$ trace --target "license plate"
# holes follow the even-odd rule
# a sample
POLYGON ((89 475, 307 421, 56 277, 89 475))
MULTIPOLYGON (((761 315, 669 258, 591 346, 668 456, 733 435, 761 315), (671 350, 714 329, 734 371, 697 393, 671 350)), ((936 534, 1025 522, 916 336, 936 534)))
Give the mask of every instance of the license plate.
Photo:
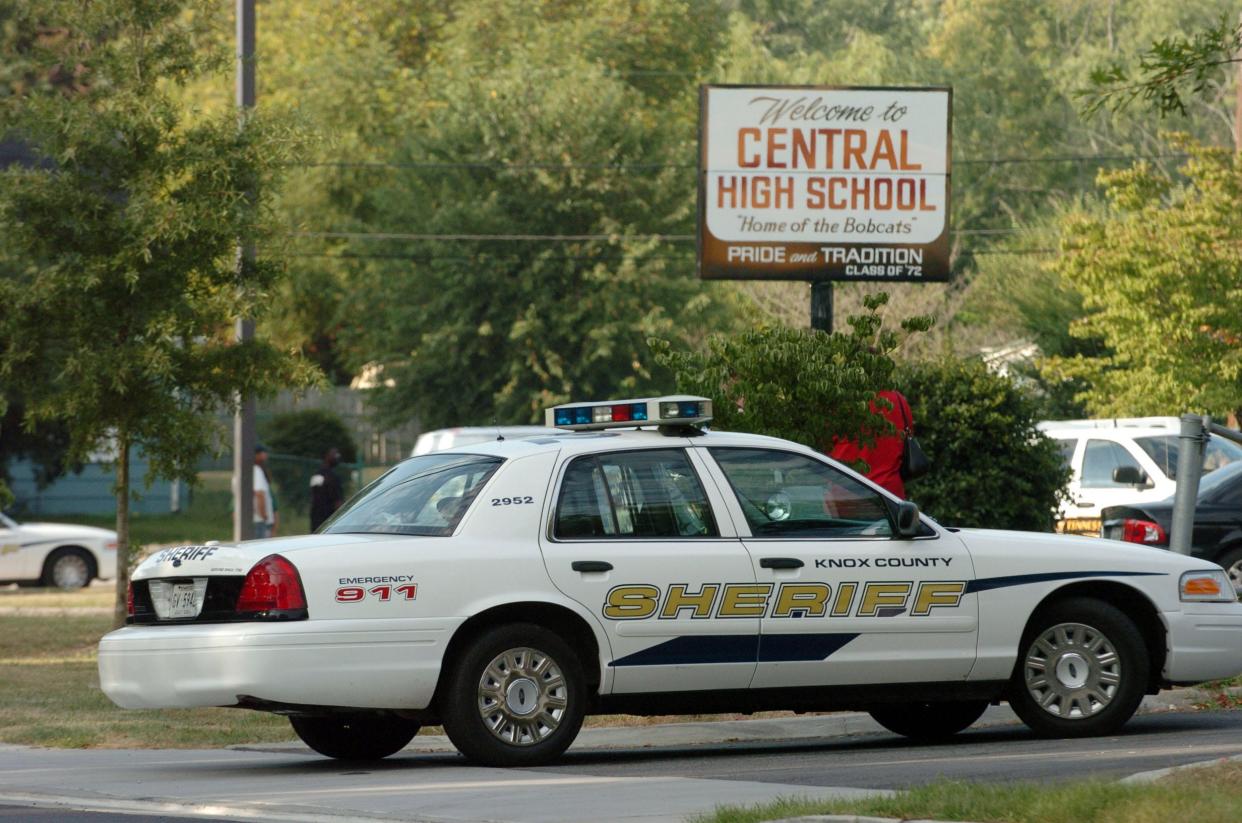
POLYGON ((207 578, 195 578, 188 581, 180 581, 176 582, 153 580, 148 584, 153 606, 159 619, 169 620, 182 619, 190 619, 198 617, 202 609, 207 582, 207 578))

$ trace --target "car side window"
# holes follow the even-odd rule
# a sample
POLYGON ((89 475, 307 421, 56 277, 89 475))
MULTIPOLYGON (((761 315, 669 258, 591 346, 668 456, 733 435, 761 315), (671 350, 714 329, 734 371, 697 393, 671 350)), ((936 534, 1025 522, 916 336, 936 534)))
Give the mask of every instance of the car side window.
POLYGON ((1073 456, 1078 443, 1077 439, 1055 439, 1058 447, 1062 461, 1064 467, 1069 468, 1071 467, 1073 456))
POLYGON ((753 535, 760 537, 850 537, 865 536, 892 537, 888 507, 882 495, 857 480, 825 463, 796 453, 775 450, 740 448, 712 448, 709 452, 720 466, 738 499, 753 535))
POLYGON ((679 448, 620 452, 578 457, 571 462, 562 481, 554 523, 554 536, 559 539, 684 538, 718 536, 718 530, 703 488, 684 451, 679 448))
POLYGON ((1125 447, 1113 441, 1094 439, 1088 439, 1085 449, 1082 476, 1082 487, 1087 488, 1126 488, 1130 485, 1112 480, 1113 470, 1126 465, 1141 470, 1141 466, 1125 447))

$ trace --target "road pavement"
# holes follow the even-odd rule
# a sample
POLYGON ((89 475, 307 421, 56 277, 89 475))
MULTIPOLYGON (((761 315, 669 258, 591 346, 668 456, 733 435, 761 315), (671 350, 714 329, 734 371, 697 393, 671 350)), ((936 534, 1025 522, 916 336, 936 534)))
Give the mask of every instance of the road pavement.
POLYGON ((588 730, 560 763, 539 769, 505 770, 469 766, 435 739, 415 738, 417 746, 380 763, 362 766, 323 759, 298 746, 203 751, 55 750, 0 746, 0 804, 41 810, 89 809, 101 812, 311 823, 394 820, 430 823, 615 821, 619 823, 671 823, 722 804, 751 804, 788 796, 835 797, 883 793, 946 778, 982 781, 1104 779, 1222 757, 1242 755, 1242 712, 1154 712, 1135 717, 1120 736, 1060 742, 1035 738, 1002 707, 996 707, 974 728, 943 745, 915 745, 882 730, 863 715, 841 714, 818 717, 588 730))

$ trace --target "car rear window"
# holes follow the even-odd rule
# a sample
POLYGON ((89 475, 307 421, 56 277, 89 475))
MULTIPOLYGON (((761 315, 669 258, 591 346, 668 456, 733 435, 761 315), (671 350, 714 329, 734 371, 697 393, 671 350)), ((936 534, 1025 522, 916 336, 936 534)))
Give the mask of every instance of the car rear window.
POLYGON ((504 461, 492 456, 457 454, 429 454, 406 460, 360 491, 320 528, 319 533, 375 533, 426 536, 447 536, 452 534, 482 487, 504 461))
MULTIPOLYGON (((1168 478, 1176 479, 1179 448, 1178 436, 1173 435, 1135 437, 1135 442, 1153 461, 1168 478)), ((1212 438, 1205 446, 1203 465, 1203 472, 1207 473, 1242 459, 1242 446, 1220 438, 1212 438)))

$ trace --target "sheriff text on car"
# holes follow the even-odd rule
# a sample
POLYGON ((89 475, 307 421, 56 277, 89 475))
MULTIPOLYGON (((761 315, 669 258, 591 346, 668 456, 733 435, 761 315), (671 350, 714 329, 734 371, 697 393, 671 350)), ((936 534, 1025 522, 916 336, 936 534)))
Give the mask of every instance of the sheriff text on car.
POLYGON ((129 624, 100 641, 99 668, 104 692, 124 708, 233 706, 287 714, 301 739, 323 755, 351 759, 380 758, 401 750, 423 725, 442 724, 455 746, 477 763, 508 766, 544 763, 563 753, 588 713, 699 713, 719 711, 864 709, 894 732, 922 739, 950 735, 968 727, 992 701, 1007 700, 1029 727, 1046 736, 1111 734, 1133 714, 1143 695, 1167 685, 1230 677, 1242 672, 1242 608, 1223 569, 1207 561, 1143 547, 1071 536, 944 528, 848 469, 801 445, 755 435, 704 431, 711 402, 696 397, 577 403, 548 410, 548 422, 565 433, 479 443, 407 459, 362 491, 314 536, 168 549, 149 557, 133 575, 129 624))

